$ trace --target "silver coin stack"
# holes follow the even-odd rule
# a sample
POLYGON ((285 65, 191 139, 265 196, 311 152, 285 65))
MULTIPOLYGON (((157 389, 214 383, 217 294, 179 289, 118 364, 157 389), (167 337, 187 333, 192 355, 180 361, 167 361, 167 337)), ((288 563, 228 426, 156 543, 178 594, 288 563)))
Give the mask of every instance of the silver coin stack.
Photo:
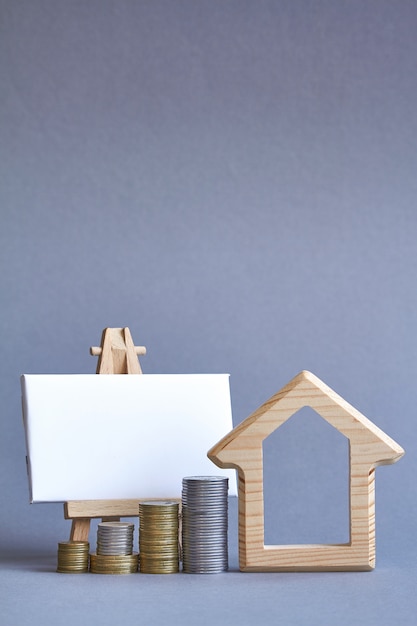
POLYGON ((187 573, 218 573, 228 570, 228 478, 221 476, 193 476, 182 479, 182 541, 183 571, 187 573))
POLYGON ((97 535, 97 542, 96 555, 109 555, 113 556, 118 555, 131 555, 133 551, 133 544, 134 524, 127 522, 102 522, 98 524, 97 535))

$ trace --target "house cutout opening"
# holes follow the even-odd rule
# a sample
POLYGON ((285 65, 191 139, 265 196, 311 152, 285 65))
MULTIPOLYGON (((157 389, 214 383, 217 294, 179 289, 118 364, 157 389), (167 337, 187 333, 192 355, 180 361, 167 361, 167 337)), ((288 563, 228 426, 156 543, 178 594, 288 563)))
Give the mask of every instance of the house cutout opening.
POLYGON ((349 440, 341 433, 328 424, 318 413, 309 407, 305 406, 299 410, 277 430, 270 434, 263 442, 264 544, 269 545, 296 544, 347 544, 350 539, 349 494, 349 440))

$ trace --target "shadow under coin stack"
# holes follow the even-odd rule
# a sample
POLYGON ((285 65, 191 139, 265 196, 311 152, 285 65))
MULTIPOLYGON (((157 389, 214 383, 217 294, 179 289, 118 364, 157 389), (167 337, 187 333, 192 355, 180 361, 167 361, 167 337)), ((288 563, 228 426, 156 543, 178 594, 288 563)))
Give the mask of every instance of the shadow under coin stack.
POLYGON ((98 574, 128 574, 137 572, 138 566, 138 553, 133 553, 133 542, 134 524, 127 522, 102 522, 98 524, 97 535, 97 546, 96 553, 90 553, 90 572, 98 574))
POLYGON ((179 569, 179 503, 174 501, 149 501, 139 503, 139 520, 140 524, 139 533, 139 568, 141 573, 154 574, 164 574, 177 573, 179 569))
POLYGON ((89 546, 89 541, 67 541, 58 543, 58 559, 57 572, 62 573, 83 573, 88 572, 89 546))
POLYGON ((182 485, 182 541, 183 571, 187 573, 218 573, 228 570, 228 538, 227 534, 228 522, 228 479, 220 476, 197 476, 183 478, 182 485))

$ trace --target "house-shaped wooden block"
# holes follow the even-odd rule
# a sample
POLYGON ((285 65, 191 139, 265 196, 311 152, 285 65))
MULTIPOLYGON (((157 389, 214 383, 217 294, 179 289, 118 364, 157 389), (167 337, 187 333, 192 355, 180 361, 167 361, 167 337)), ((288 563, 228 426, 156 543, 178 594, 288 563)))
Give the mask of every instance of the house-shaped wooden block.
POLYGON ((402 448, 369 420, 310 372, 304 370, 208 451, 208 456, 219 468, 237 468, 239 479, 239 562, 241 571, 337 571, 372 570, 375 565, 375 522, 374 471, 376 466, 395 462, 405 453, 402 448), (350 541, 345 544, 288 545, 264 545, 263 456, 263 440, 278 428, 295 413, 305 406, 311 407, 332 426, 348 438, 350 450, 350 541))

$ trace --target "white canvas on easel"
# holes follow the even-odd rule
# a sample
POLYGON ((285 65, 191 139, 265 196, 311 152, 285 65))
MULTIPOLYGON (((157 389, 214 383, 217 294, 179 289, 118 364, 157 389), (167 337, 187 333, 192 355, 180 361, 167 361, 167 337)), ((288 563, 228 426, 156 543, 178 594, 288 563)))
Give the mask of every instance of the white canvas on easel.
POLYGON ((183 476, 221 474, 229 477, 229 494, 236 495, 236 472, 232 470, 219 470, 207 457, 207 450, 220 438, 233 428, 228 374, 171 374, 131 376, 63 375, 36 375, 21 376, 24 424, 26 437, 30 502, 61 502, 69 500, 92 500, 146 498, 180 498, 183 476))

